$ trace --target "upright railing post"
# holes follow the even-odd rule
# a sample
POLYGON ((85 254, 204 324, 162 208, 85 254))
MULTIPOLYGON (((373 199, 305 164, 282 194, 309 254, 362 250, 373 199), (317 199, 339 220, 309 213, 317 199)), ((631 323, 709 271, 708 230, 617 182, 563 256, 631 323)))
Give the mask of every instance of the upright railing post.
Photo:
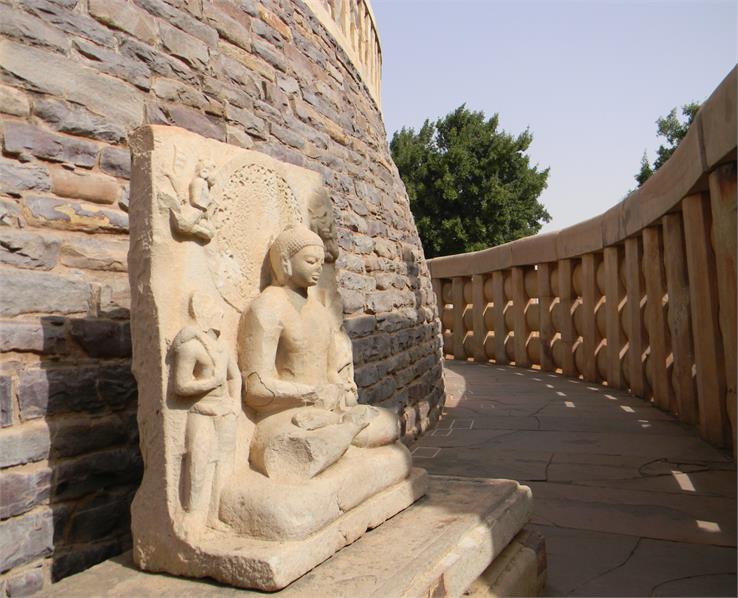
POLYGON ((623 388, 622 369, 620 355, 624 342, 619 310, 623 294, 622 285, 620 279, 620 251, 618 245, 604 248, 605 286, 606 333, 607 345, 607 366, 606 377, 608 385, 613 388, 623 388))
POLYGON ((572 275, 573 268, 571 259, 564 259, 559 261, 558 266, 558 280, 560 304, 561 321, 560 340, 563 348, 562 355, 562 374, 569 376, 576 376, 577 372, 574 359, 573 348, 577 337, 575 333, 572 313, 574 298, 572 275))
POLYGON ((487 334, 486 325, 484 319, 484 312, 487 304, 484 294, 484 276, 480 274, 476 274, 472 276, 472 296, 473 334, 474 342, 473 346, 474 352, 474 359, 478 362, 488 362, 485 350, 485 342, 487 334))
POLYGON ((628 364, 629 382, 631 390, 637 396, 644 397, 646 393, 646 385, 643 361, 644 343, 644 335, 641 308, 641 301, 643 294, 643 287, 641 271, 642 251, 639 237, 627 239, 625 243, 625 264, 627 284, 626 293, 627 297, 628 329, 626 333, 628 337, 628 364))
POLYGON ((736 162, 718 168, 709 175, 709 184, 712 213, 712 236, 716 261, 716 269, 719 304, 719 323, 723 341, 726 377, 726 406, 733 439, 736 437, 736 381, 737 369, 736 358, 738 351, 736 344, 736 294, 737 280, 736 269, 737 247, 736 204, 736 162))
POLYGON ((582 304, 580 308, 583 312, 582 348, 584 355, 584 364, 582 374, 586 381, 595 382, 599 380, 597 369, 595 352, 598 344, 595 313, 598 297, 596 277, 596 270, 597 266, 596 255, 591 252, 582 256, 582 304))
POLYGON ((551 268, 550 263, 543 263, 538 265, 537 278, 539 313, 540 363, 542 371, 553 371, 555 366, 551 348, 551 344, 554 336, 554 329, 551 312, 553 297, 550 280, 551 274, 551 268))
POLYGON ((506 334, 506 329, 504 315, 504 310, 507 302, 505 298, 504 289, 504 277, 502 271, 496 271, 492 273, 493 301, 493 319, 495 335, 495 361, 499 364, 507 364, 508 360, 505 346, 506 334))
POLYGON ((516 267, 512 269, 513 312, 514 330, 514 351, 516 367, 530 367, 531 364, 527 352, 526 346, 529 334, 529 331, 525 315, 528 299, 525 289, 525 269, 516 267))
POLYGON ((655 401, 658 407, 667 411, 676 406, 674 396, 672 392, 666 362, 668 352, 668 333, 666 319, 663 306, 663 298, 665 294, 665 286, 663 270, 663 253, 661 245, 660 230, 656 227, 648 227, 643 230, 643 259, 647 300, 647 318, 649 322, 649 330, 650 360, 652 376, 652 385, 655 401))
POLYGON ((699 409, 699 425, 702 436, 714 444, 724 445, 728 437, 727 407, 725 403, 725 376, 723 350, 719 332, 717 298, 717 285, 713 253, 711 248, 708 207, 710 199, 704 194, 693 194, 683 200, 683 217, 689 278, 690 302, 693 326, 699 409))
POLYGON ((461 277, 453 277, 452 282, 453 325, 453 354, 455 359, 466 360, 466 353, 464 347, 464 341, 466 333, 463 317, 464 311, 466 307, 463 290, 464 286, 464 279, 461 277))
POLYGON ((698 407, 692 370, 695 363, 692 336, 692 327, 690 311, 689 288, 681 213, 666 214, 662 219, 665 269, 668 298, 668 320, 673 360, 673 382, 679 418, 686 423, 695 424, 698 420, 698 407))

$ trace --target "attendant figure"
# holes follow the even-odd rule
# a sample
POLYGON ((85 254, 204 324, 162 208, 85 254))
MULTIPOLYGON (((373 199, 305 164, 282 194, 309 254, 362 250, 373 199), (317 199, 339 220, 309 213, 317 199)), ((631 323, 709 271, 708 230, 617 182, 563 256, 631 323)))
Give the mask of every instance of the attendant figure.
POLYGON ((185 435, 185 455, 183 471, 183 509, 197 520, 204 521, 215 528, 221 526, 217 518, 220 495, 223 485, 234 470, 236 427, 237 415, 241 407, 241 376, 231 351, 219 337, 223 314, 212 299, 203 293, 196 292, 191 295, 189 309, 193 324, 185 327, 175 337, 172 347, 174 362, 174 391, 178 398, 191 403, 187 416, 185 435))

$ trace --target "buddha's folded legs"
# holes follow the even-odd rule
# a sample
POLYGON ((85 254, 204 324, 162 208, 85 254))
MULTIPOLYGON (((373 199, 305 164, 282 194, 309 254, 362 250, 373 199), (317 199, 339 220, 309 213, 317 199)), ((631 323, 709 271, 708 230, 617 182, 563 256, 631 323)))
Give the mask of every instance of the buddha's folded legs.
POLYGON ((310 479, 337 461, 346 451, 358 433, 369 424, 365 417, 347 417, 325 411, 314 416, 329 414, 331 423, 312 429, 305 429, 293 423, 305 419, 311 420, 309 410, 322 411, 310 407, 289 410, 269 416, 258 424, 251 447, 250 461, 254 468, 272 479, 291 480, 301 480, 310 479))
POLYGON ((392 443, 399 439, 400 435, 400 427, 399 418, 391 411, 384 408, 371 406, 359 405, 352 409, 365 409, 370 411, 372 415, 368 426, 365 428, 353 439, 352 444, 359 447, 365 447, 369 448, 387 445, 392 443))

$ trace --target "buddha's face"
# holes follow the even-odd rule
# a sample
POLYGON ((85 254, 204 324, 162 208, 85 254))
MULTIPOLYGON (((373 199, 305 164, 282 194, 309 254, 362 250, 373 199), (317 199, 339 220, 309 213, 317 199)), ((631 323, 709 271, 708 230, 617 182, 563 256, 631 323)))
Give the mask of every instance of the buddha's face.
POLYGON ((324 249, 320 246, 306 246, 290 258, 290 279, 292 283, 299 287, 306 288, 317 284, 321 274, 324 260, 324 249))

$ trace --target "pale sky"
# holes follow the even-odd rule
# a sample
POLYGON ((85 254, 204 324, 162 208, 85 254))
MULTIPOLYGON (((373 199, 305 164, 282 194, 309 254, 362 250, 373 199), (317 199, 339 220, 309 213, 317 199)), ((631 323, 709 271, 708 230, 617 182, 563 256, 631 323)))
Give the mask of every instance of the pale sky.
POLYGON ((644 149, 652 161, 660 141, 656 136, 655 120, 677 106, 706 99, 738 61, 738 1, 621 1, 372 0, 383 51, 382 103, 388 138, 404 125, 418 129, 426 118, 437 119, 464 103, 471 109, 500 114, 501 128, 516 135, 528 126, 535 137, 528 153, 541 167, 550 166, 549 185, 540 198, 553 218, 542 231, 563 228, 607 210, 638 184, 634 180, 644 149))

